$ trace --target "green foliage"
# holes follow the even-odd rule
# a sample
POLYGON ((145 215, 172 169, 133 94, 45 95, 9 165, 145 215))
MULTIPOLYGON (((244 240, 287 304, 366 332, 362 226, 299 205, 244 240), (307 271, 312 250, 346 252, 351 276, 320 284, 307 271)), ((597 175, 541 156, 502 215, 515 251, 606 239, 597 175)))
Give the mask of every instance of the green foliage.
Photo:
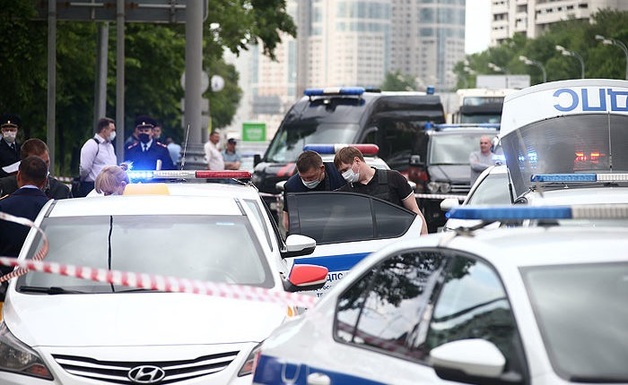
POLYGON ((388 72, 385 77, 384 81, 380 87, 382 91, 413 91, 417 90, 417 87, 415 79, 412 75, 402 74, 399 70, 394 72, 388 72))
MULTIPOLYGON (((180 143, 183 139, 181 100, 185 96, 179 80, 185 68, 185 25, 126 23, 125 28, 125 133, 117 132, 127 137, 137 114, 150 114, 162 122, 165 133, 180 143)), ((2 52, 0 63, 0 113, 9 112, 19 114, 23 122, 19 135, 19 141, 32 137, 47 140, 47 118, 48 70, 47 60, 48 28, 47 20, 38 19, 37 7, 47 3, 22 0, 0 0, 0 45, 2 52)), ((286 0, 208 0, 208 16, 204 23, 203 66, 210 76, 219 75, 225 79, 225 88, 219 92, 206 91, 204 97, 209 97, 213 128, 221 128, 231 123, 243 91, 237 85, 238 75, 234 67, 226 64, 221 57, 225 48, 237 54, 249 44, 262 44, 264 53, 272 58, 283 33, 296 36, 296 26, 286 11, 286 0)), ((94 92, 96 82, 97 24, 87 22, 57 21, 56 86, 56 112, 55 175, 76 175, 80 148, 93 134, 94 92)), ((109 34, 106 115, 115 119, 116 108, 116 23, 110 22, 109 34)))
POLYGON ((628 12, 605 9, 600 11, 592 16, 592 22, 572 19, 553 24, 539 38, 529 39, 519 33, 496 47, 491 47, 485 51, 467 56, 464 61, 456 64, 454 71, 458 76, 457 88, 474 88, 477 74, 496 74, 487 64, 492 63, 504 69, 510 74, 530 74, 532 85, 543 82, 542 71, 538 66, 524 64, 518 57, 523 56, 540 63, 545 69, 548 81, 581 78, 581 62, 574 56, 565 56, 555 48, 557 44, 582 57, 585 67, 585 78, 626 79, 626 55, 619 46, 603 44, 594 37, 599 34, 628 44, 628 12))

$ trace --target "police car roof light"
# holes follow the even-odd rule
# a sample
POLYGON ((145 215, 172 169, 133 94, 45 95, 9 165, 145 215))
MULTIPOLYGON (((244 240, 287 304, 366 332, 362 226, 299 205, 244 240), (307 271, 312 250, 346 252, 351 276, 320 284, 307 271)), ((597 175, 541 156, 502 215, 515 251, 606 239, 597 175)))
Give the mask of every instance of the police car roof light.
POLYGON ((500 129, 500 123, 460 123, 458 124, 436 124, 434 125, 437 130, 453 128, 475 128, 500 129))
POLYGON ((303 149, 305 151, 314 151, 320 154, 335 154, 341 148, 349 146, 349 145, 354 147, 361 151, 365 156, 373 156, 377 155, 379 151, 379 147, 375 144, 306 144, 303 149))
POLYGON ((470 206, 453 208, 445 215, 449 218, 458 219, 470 219, 490 221, 522 220, 559 219, 628 219, 628 204, 593 204, 589 205, 555 206, 547 206, 541 207, 517 205, 511 206, 475 207, 470 206))
POLYGON ((314 96, 335 95, 349 95, 358 96, 362 95, 366 90, 362 87, 331 87, 327 88, 312 88, 304 90, 304 95, 310 97, 314 96))
POLYGON ((624 182, 628 181, 628 173, 607 173, 603 174, 587 173, 581 174, 534 174, 530 177, 531 182, 548 183, 575 183, 580 182, 584 183, 599 182, 624 182))
POLYGON ((132 181, 158 179, 251 179, 251 173, 247 171, 233 170, 218 171, 204 170, 156 170, 154 171, 128 171, 127 174, 132 181))

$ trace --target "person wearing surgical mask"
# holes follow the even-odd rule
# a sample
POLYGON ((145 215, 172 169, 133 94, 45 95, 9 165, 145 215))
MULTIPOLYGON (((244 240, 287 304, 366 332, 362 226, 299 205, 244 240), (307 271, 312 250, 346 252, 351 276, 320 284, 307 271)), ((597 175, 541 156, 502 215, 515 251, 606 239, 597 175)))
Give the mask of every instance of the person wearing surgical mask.
POLYGON ((331 163, 324 163, 321 157, 317 152, 308 150, 300 154, 297 160, 296 165, 298 173, 291 176, 284 185, 282 223, 285 230, 289 231, 289 212, 286 197, 288 193, 298 192, 319 191, 333 191, 345 185, 346 183, 342 176, 331 163))
POLYGON ((422 225, 421 234, 427 234, 427 227, 425 219, 418 206, 414 193, 407 180, 402 174, 395 170, 386 170, 373 168, 367 164, 361 151, 357 148, 353 146, 347 146, 339 150, 336 154, 334 160, 335 166, 347 183, 346 185, 338 189, 338 191, 346 191, 360 193, 372 196, 394 203, 415 213, 422 218, 422 225))
POLYGON ((9 114, 4 114, 0 119, 0 129, 2 135, 0 139, 0 177, 5 177, 17 172, 17 163, 20 159, 20 145, 17 141, 17 136, 20 120, 17 116, 9 114))
POLYGON ((84 143, 81 149, 80 158, 79 171, 81 183, 78 196, 83 197, 87 195, 93 189, 96 178, 105 166, 118 164, 115 152, 113 142, 116 136, 116 128, 114 120, 106 117, 98 119, 95 135, 84 143))

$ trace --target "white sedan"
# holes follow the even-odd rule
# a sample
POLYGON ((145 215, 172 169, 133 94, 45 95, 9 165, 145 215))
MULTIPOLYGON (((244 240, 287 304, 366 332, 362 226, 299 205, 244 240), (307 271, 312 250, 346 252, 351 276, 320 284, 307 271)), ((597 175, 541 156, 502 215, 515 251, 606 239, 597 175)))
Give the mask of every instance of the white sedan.
MULTIPOLYGON (((455 232, 437 233, 411 241, 397 242, 367 257, 302 317, 282 325, 263 343, 254 376, 254 384, 397 384, 402 385, 459 383, 480 384, 528 384, 532 385, 598 383, 628 384, 628 314, 624 305, 628 298, 628 229, 615 227, 554 226, 505 228, 459 235, 455 232)), ((494 212, 490 219, 539 216, 582 217, 578 208, 511 206, 506 211, 494 212)), ((618 207, 606 206, 597 212, 626 217, 628 206, 618 207)))
MULTIPOLYGON (((184 293, 148 290, 125 286, 106 280, 104 274, 96 281, 32 271, 10 282, 3 310, 3 320, 0 326, 0 383, 4 385, 33 384, 61 385, 80 384, 243 384, 251 382, 252 359, 256 348, 279 324, 297 315, 298 309, 287 304, 184 293)), ((327 276, 326 268, 297 266, 291 270, 284 257, 310 253, 315 246, 314 240, 298 235, 282 243, 255 188, 249 185, 203 183, 147 184, 127 185, 124 196, 94 197, 52 201, 45 206, 36 221, 47 236, 50 248, 44 262, 177 278, 250 287, 269 293, 306 290, 322 286, 327 276)), ((30 259, 42 245, 42 235, 31 230, 18 260, 30 259)))

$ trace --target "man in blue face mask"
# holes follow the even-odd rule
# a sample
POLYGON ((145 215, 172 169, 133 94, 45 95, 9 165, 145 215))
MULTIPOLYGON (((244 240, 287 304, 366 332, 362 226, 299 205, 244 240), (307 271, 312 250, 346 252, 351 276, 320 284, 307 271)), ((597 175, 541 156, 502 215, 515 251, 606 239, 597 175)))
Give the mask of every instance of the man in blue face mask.
POLYGON ((289 230, 289 218, 286 195, 293 192, 324 191, 332 191, 344 186, 346 182, 333 164, 323 162, 321 157, 317 152, 308 150, 300 154, 297 160, 296 166, 298 173, 291 176, 286 182, 284 186, 284 202, 282 222, 285 230, 289 230))

